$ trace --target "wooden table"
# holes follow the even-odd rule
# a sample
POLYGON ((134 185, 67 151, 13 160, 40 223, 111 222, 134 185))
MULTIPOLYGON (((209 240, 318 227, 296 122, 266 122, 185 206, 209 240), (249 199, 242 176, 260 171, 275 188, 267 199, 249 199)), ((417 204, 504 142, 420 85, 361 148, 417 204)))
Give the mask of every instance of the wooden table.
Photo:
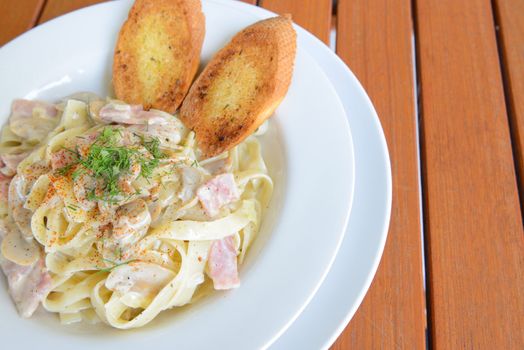
MULTIPOLYGON (((330 0, 259 0, 258 5, 279 13, 291 13, 295 21, 329 44, 331 30, 336 28, 336 51, 359 78, 375 105, 387 138, 393 170, 393 209, 388 239, 381 263, 371 288, 357 313, 334 345, 333 349, 423 349, 427 346, 439 349, 524 349, 524 238, 521 203, 524 198, 524 0, 338 0, 335 7, 330 0)), ((89 0, 0 0, 0 45, 35 26, 61 14, 101 1, 89 0)))

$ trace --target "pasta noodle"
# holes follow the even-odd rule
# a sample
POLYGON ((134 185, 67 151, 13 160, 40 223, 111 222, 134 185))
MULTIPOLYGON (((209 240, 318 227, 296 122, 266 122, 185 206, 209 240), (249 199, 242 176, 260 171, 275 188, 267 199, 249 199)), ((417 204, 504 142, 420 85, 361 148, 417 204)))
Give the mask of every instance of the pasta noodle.
MULTIPOLYGON (((236 264, 242 262, 259 229, 262 213, 271 198, 272 180, 268 175, 257 137, 251 136, 231 150, 211 159, 201 159, 194 133, 186 129, 176 117, 160 111, 144 111, 138 106, 131 106, 112 100, 103 101, 88 94, 90 100, 70 99, 52 108, 40 102, 34 102, 28 113, 17 115, 14 104, 9 124, 4 126, 0 135, 0 156, 3 161, 13 155, 25 154, 11 175, 1 175, 0 180, 9 183, 8 193, 1 193, 0 214, 3 235, 1 260, 3 269, 10 281, 9 266, 36 270, 40 260, 42 267, 32 287, 46 285, 38 299, 47 311, 59 314, 60 321, 65 324, 83 321, 90 323, 103 322, 120 329, 141 327, 151 321, 162 311, 191 303, 198 288, 213 283, 216 289, 236 288, 236 264)), ((17 297, 15 288, 10 284, 10 292, 22 314, 33 313, 24 309, 24 301, 17 297)))

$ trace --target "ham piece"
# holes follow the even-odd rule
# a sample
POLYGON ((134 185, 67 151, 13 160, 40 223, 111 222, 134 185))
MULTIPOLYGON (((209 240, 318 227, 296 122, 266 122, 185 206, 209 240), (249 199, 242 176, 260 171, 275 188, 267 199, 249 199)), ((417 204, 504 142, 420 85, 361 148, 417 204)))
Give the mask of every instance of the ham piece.
POLYGON ((213 281, 214 289, 219 290, 224 290, 236 288, 241 284, 238 276, 237 259, 237 252, 234 245, 233 236, 229 236, 215 241, 211 244, 208 261, 208 267, 209 275, 213 281))
POLYGON ((125 104, 109 103, 100 109, 99 116, 102 121, 110 123, 111 122, 126 124, 144 124, 148 125, 163 124, 168 124, 162 113, 153 110, 149 111, 145 111, 141 105, 129 105, 125 104))
POLYGON ((233 176, 231 173, 225 173, 217 176, 208 181, 197 190, 197 195, 204 210, 211 218, 219 213, 220 208, 239 199, 240 195, 233 176))
MULTIPOLYGON (((25 266, 20 265, 6 259, 0 253, 0 266, 7 278, 9 294, 15 303, 19 313, 23 317, 30 317, 38 307, 40 303, 47 295, 51 289, 51 278, 45 267, 44 258, 42 257, 36 261, 33 265, 25 266)), ((0 229, 0 243, 3 239, 7 226, 3 225, 0 229)))

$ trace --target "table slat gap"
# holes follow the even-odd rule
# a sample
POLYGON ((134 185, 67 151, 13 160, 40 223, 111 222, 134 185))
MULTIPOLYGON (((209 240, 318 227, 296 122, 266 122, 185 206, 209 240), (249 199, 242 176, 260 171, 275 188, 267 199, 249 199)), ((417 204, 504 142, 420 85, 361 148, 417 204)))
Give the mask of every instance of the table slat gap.
POLYGON ((263 7, 269 10, 282 15, 287 13, 291 14, 294 22, 306 29, 316 36, 325 43, 329 45, 329 37, 331 25, 332 7, 332 0, 304 0, 300 1, 294 0, 259 0, 259 6, 263 7))
POLYGON ((329 42, 329 47, 334 51, 336 51, 337 33, 337 16, 335 12, 332 16, 330 33, 329 42))
POLYGON ((339 0, 337 19, 337 52, 359 78, 377 109, 387 140, 392 164, 393 186, 393 206, 388 239, 380 265, 370 290, 353 319, 334 345, 334 349, 352 349, 393 348, 426 349, 426 331, 425 298, 422 273, 423 266, 422 249, 420 188, 417 124, 413 39, 413 20, 410 0, 339 0))
POLYGON ((429 267, 431 263, 429 251, 429 242, 426 238, 426 228, 429 227, 429 216, 425 215, 428 204, 428 199, 425 190, 424 182, 426 177, 424 173, 425 169, 422 165, 425 161, 426 157, 425 150, 423 146, 425 144, 423 131, 424 113, 421 98, 422 93, 420 84, 421 80, 420 61, 420 49, 418 41, 419 40, 417 30, 418 26, 417 7, 417 0, 411 0, 412 15, 413 23, 413 32, 415 64, 416 69, 415 73, 417 84, 416 89, 418 129, 419 143, 419 164, 421 192, 422 239, 423 265, 423 269, 425 286, 424 290, 425 296, 426 318, 426 337, 425 341, 426 349, 432 349, 432 321, 430 315, 432 315, 431 302, 431 290, 427 287, 428 281, 431 277, 431 273, 429 267))
POLYGON ((38 24, 41 24, 47 21, 59 16, 73 11, 78 9, 99 3, 107 1, 108 0, 47 0, 46 5, 39 19, 38 24))
POLYGON ((16 0, 0 0, 0 8, 5 10, 0 13, 0 18, 2 25, 2 29, 0 32, 0 46, 4 45, 4 44, 30 29, 36 24, 45 2, 45 0, 26 0, 22 1, 16 0))
POLYGON ((499 349, 522 348, 524 344, 524 321, 517 310, 524 310, 524 297, 518 292, 524 290, 524 245, 521 213, 495 33, 491 3, 483 0, 465 2, 450 0, 425 0, 416 2, 416 24, 421 92, 422 112, 421 133, 424 204, 429 298, 428 310, 430 330, 430 346, 438 348, 484 348, 499 349), (485 332, 485 325, 493 325, 489 332, 485 332))
POLYGON ((40 8, 33 21, 32 27, 34 27, 40 24, 40 20, 43 15, 45 9, 49 0, 42 0, 42 4, 40 7, 40 8))
POLYGON ((492 0, 494 16, 495 26, 497 30, 497 41, 505 95, 505 99, 508 112, 510 132, 511 132, 514 157, 517 179, 519 186, 519 194, 522 213, 524 216, 524 100, 524 56, 521 51, 524 47, 524 0, 509 1, 505 0, 492 0))

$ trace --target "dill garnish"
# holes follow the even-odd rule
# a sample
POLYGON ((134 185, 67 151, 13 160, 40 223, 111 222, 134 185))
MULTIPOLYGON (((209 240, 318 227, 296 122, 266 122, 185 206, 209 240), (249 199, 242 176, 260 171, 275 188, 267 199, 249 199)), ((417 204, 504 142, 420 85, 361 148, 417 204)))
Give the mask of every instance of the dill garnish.
POLYGON ((69 164, 61 168, 57 169, 57 173, 62 176, 65 176, 71 169, 76 164, 72 163, 69 164))
POLYGON ((76 211, 78 208, 78 206, 70 204, 71 205, 67 205, 67 209, 68 208, 73 211, 76 211))
POLYGON ((143 136, 140 138, 143 145, 152 156, 156 159, 160 159, 165 157, 165 155, 160 149, 160 140, 157 138, 151 138, 150 140, 146 140, 143 136))
POLYGON ((68 149, 76 158, 74 162, 63 167, 57 170, 58 174, 63 175, 68 174, 72 167, 76 167, 71 176, 73 180, 86 173, 99 182, 101 186, 100 190, 92 189, 88 190, 87 199, 94 201, 98 200, 113 203, 118 202, 118 197, 124 195, 119 185, 119 179, 123 176, 129 174, 131 167, 137 163, 141 166, 140 175, 148 180, 152 175, 155 168, 158 167, 160 159, 166 156, 160 149, 160 140, 154 137, 146 140, 143 136, 139 136, 141 141, 143 148, 137 147, 133 148, 122 146, 119 142, 122 137, 122 130, 117 128, 105 127, 100 133, 90 147, 86 156, 82 156, 79 152, 68 149))
POLYGON ((110 272, 114 269, 120 266, 128 264, 139 260, 135 259, 134 259, 120 263, 107 259, 101 259, 112 264, 114 265, 107 268, 101 268, 97 267, 98 270, 102 272, 110 272))

